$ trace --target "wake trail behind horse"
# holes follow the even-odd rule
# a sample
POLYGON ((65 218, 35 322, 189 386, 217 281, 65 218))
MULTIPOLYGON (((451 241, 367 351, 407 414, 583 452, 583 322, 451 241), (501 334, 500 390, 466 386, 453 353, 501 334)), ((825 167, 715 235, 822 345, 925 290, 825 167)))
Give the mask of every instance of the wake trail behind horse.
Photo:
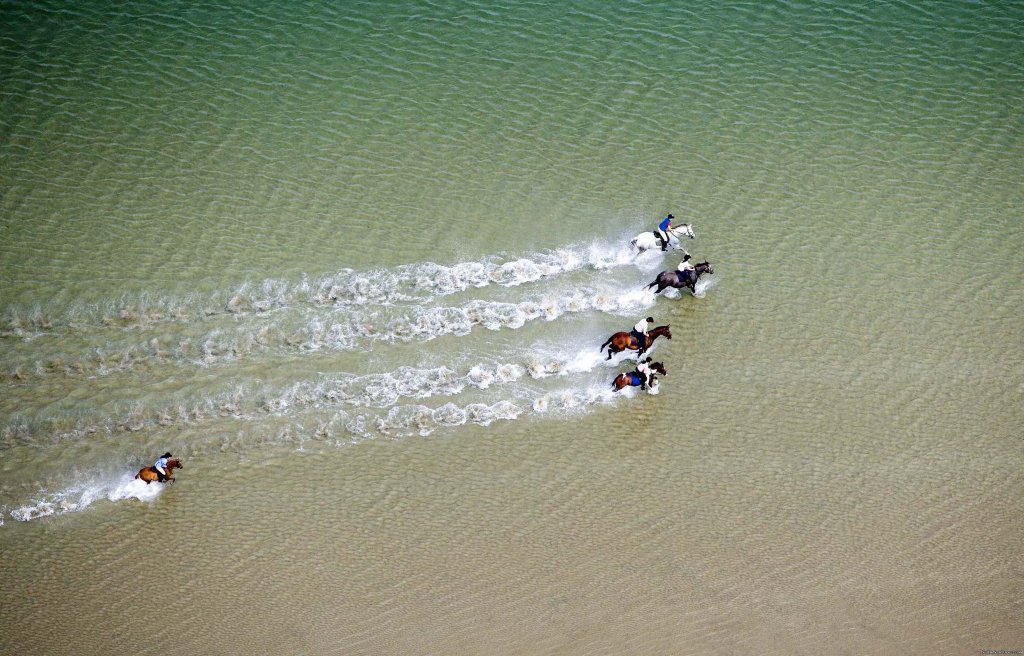
POLYGON ((478 260, 445 265, 429 262, 362 271, 349 269, 327 274, 309 274, 296 281, 270 278, 259 281, 246 281, 233 288, 210 293, 167 296, 145 291, 120 296, 59 303, 48 298, 9 308, 0 329, 16 337, 64 332, 73 326, 76 331, 91 326, 142 329, 165 323, 184 324, 221 315, 241 316, 301 307, 313 308, 404 303, 420 304, 471 289, 491 286, 514 287, 585 269, 602 270, 633 265, 633 256, 620 243, 596 241, 590 244, 578 243, 508 259, 487 255, 478 260))
MULTIPOLYGON (((184 445, 174 441, 183 428, 201 436, 189 442, 189 456, 278 442, 329 446, 385 436, 424 435, 443 428, 515 420, 522 416, 587 411, 593 404, 612 402, 603 380, 588 373, 607 368, 601 354, 592 351, 595 336, 539 350, 534 342, 517 356, 444 367, 400 366, 390 373, 340 374, 332 378, 286 381, 306 366, 321 367, 318 351, 374 351, 385 360, 400 362, 414 351, 391 345, 427 341, 443 336, 464 336, 472 354, 481 338, 480 329, 509 331, 585 313, 610 314, 631 319, 653 303, 651 297, 603 270, 632 264, 632 256, 621 244, 584 249, 584 257, 556 256, 562 264, 545 269, 520 259, 503 262, 476 278, 473 265, 456 275, 432 265, 416 265, 382 304, 361 278, 351 299, 333 292, 319 297, 316 284, 269 284, 247 287, 230 298, 224 307, 206 312, 202 298, 178 313, 171 305, 138 309, 92 324, 75 320, 72 331, 38 316, 22 327, 43 330, 39 335, 20 330, 13 341, 11 367, 16 379, 29 382, 11 388, 13 394, 26 393, 11 427, 26 444, 51 445, 60 434, 55 459, 89 453, 97 435, 129 439, 146 453, 155 442, 176 451, 184 445), (76 393, 83 385, 114 389, 134 382, 141 373, 175 395, 164 407, 155 404, 156 396, 93 407, 86 403, 69 412, 50 412, 50 404, 36 408, 32 381, 39 379, 76 393), (254 384, 183 387, 177 382, 184 367, 210 369, 216 365, 255 374, 254 384), (447 294, 487 287, 520 287, 514 301, 470 299, 444 307, 430 304, 447 294), (578 279, 595 278, 600 284, 581 287, 578 279), (551 281, 538 290, 525 285, 542 280, 551 281), (558 277, 587 268, 594 274, 558 277), (257 292, 275 300, 266 304, 256 299, 257 292), (551 390, 561 380, 566 389, 551 390)), ((101 473, 84 486, 63 484, 63 472, 55 472, 31 499, 0 498, 0 514, 24 520, 83 509, 97 499, 152 499, 162 485, 146 485, 144 472, 129 481, 112 483, 101 473)))
MULTIPOLYGON (((492 404, 474 403, 463 405, 451 402, 434 407, 416 403, 390 406, 378 413, 366 408, 355 414, 339 410, 330 423, 335 426, 329 435, 303 443, 307 451, 319 444, 321 448, 334 448, 357 440, 384 437, 427 436, 440 429, 450 429, 466 425, 487 426, 495 422, 514 421, 523 417, 563 416, 588 411, 592 406, 617 402, 617 395, 603 383, 585 378, 568 387, 539 393, 527 393, 513 400, 501 400, 492 404), (339 442, 337 432, 347 436, 339 442)), ((114 479, 100 478, 54 491, 39 490, 30 500, 0 507, 7 509, 11 518, 21 521, 29 521, 42 517, 82 511, 102 498, 114 502, 129 500, 153 501, 166 486, 149 484, 127 472, 114 479)), ((207 452, 222 453, 227 445, 213 443, 207 447, 197 444, 192 447, 192 458, 207 452)), ((253 446, 268 444, 262 437, 255 436, 253 446)), ((238 449, 237 437, 230 437, 231 444, 238 449)))

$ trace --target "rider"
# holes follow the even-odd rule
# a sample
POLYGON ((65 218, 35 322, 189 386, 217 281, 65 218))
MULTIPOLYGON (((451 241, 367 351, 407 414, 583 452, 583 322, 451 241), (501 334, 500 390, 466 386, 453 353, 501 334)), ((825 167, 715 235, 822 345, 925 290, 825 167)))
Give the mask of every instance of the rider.
POLYGON ((652 317, 648 317, 640 321, 635 325, 630 334, 635 338, 639 349, 643 349, 647 343, 648 332, 650 325, 654 321, 652 317))
POLYGON ((656 231, 656 234, 662 242, 661 249, 662 251, 666 251, 669 244, 669 239, 668 232, 672 227, 672 220, 675 217, 670 213, 660 222, 656 231))
POLYGON ((689 253, 685 253, 681 261, 677 267, 677 271, 681 272, 692 271, 696 268, 694 266, 690 261, 691 257, 689 253))
POLYGON ((168 476, 166 469, 169 458, 173 457, 170 452, 166 452, 158 458, 154 465, 154 469, 159 473, 159 481, 165 480, 168 476))
POLYGON ((636 373, 643 377, 643 382, 641 386, 642 389, 647 389, 653 382, 653 375, 650 366, 652 359, 650 356, 639 362, 636 368, 636 373))

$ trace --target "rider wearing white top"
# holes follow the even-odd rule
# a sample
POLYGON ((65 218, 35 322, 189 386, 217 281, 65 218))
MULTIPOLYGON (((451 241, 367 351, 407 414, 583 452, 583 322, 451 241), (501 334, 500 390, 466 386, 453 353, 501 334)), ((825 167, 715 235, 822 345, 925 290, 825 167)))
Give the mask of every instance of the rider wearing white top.
POLYGON ((647 358, 639 362, 636 368, 637 373, 641 374, 644 378, 644 387, 650 387, 652 383, 652 379, 653 375, 650 367, 651 357, 647 357, 647 358))
POLYGON ((684 255, 682 260, 677 267, 677 271, 684 272, 689 270, 691 271, 695 269, 694 265, 690 261, 691 257, 688 253, 684 255))
POLYGON ((654 321, 652 317, 648 317, 636 323, 632 331, 633 336, 636 338, 638 347, 642 348, 646 345, 648 334, 649 326, 654 321))

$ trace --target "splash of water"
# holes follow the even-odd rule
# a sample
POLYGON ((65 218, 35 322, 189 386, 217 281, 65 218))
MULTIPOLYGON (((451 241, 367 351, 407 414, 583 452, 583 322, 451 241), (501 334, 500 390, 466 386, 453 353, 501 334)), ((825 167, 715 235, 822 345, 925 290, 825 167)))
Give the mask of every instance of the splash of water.
POLYGON ((132 474, 126 474, 116 479, 97 481, 72 487, 55 492, 44 492, 23 505, 8 512, 11 518, 21 521, 29 521, 43 517, 84 510, 97 501, 104 499, 113 502, 134 499, 145 502, 153 502, 160 494, 164 486, 150 484, 134 479, 132 474))

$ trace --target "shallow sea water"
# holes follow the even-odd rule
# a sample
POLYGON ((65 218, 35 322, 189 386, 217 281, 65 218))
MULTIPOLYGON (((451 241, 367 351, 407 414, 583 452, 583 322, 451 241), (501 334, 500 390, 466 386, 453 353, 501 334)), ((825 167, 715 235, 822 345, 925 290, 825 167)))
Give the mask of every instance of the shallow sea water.
POLYGON ((580 2, 557 5, 351 3, 337 10, 313 4, 77 6, 48 2, 5 6, 0 24, 0 386, 0 653, 688 654, 729 653, 959 653, 1021 649, 1023 316, 1022 10, 1002 3, 944 4, 926 9, 897 4, 662 5, 580 2), (698 292, 655 297, 644 287, 679 255, 631 254, 626 242, 670 210, 695 227, 686 249, 715 267, 698 292), (597 352, 605 338, 650 314, 673 330, 651 353, 668 368, 658 395, 611 392, 610 380, 633 363, 597 352), (174 486, 148 488, 130 477, 166 449, 186 460, 174 486))

